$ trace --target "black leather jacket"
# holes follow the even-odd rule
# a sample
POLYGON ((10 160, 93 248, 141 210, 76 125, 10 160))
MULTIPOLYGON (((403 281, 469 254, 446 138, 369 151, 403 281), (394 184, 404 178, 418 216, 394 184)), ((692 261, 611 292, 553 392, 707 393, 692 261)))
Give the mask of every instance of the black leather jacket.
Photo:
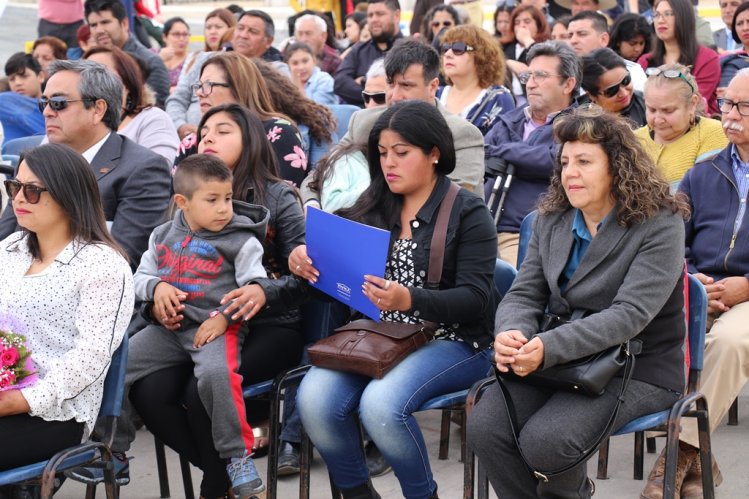
MULTIPOLYGON (((496 262, 496 230, 489 212, 483 200, 465 189, 461 189, 457 197, 449 219, 443 268, 439 289, 411 288, 412 308, 409 313, 424 320, 451 325, 457 335, 476 348, 487 347, 493 341, 492 330, 498 298, 493 279, 496 262)), ((426 282, 432 235, 435 227, 439 206, 449 187, 449 178, 442 176, 424 206, 420 209, 411 225, 412 238, 417 244, 413 254, 415 271, 422 275, 426 282)), ((400 235, 401 227, 399 222, 391 231, 391 242, 400 235)))
MULTIPOLYGON (((263 244, 264 251, 263 262, 269 277, 265 279, 258 279, 254 282, 261 286, 266 296, 266 307, 249 322, 256 324, 272 322, 278 324, 286 324, 300 321, 301 317, 299 307, 305 295, 304 283, 290 272, 288 266, 288 258, 292 250, 305 242, 305 219, 299 198, 292 188, 284 182, 269 182, 266 186, 264 205, 270 212, 267 236, 263 244)), ((250 191, 247 201, 252 203, 254 196, 250 191)))

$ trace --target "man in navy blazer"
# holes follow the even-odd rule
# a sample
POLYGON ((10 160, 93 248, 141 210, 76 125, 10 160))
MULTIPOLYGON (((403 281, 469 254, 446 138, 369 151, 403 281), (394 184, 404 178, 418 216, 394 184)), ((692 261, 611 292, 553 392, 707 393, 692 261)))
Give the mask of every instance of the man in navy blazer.
MULTIPOLYGON (((104 211, 111 233, 128 254, 132 269, 136 268, 145 249, 152 229, 162 221, 170 199, 170 166, 163 157, 116 133, 119 124, 122 98, 122 87, 119 79, 101 64, 86 60, 70 61, 64 60, 53 63, 49 71, 50 75, 42 99, 46 134, 50 143, 64 144, 81 154, 90 164, 100 189, 104 211)), ((0 219, 0 239, 19 229, 10 205, 0 219)))

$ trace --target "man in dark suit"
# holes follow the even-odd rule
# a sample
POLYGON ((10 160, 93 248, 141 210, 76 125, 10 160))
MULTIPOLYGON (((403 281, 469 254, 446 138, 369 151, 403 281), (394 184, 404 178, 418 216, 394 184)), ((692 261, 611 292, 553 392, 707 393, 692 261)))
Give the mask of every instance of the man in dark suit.
MULTIPOLYGON (((49 70, 50 75, 40 103, 45 120, 45 130, 50 143, 65 144, 84 156, 90 164, 100 189, 104 211, 111 233, 128 254, 132 269, 136 268, 145 249, 152 229, 161 222, 170 198, 170 167, 164 158, 115 133, 120 121, 120 110, 122 99, 122 87, 119 79, 101 64, 86 60, 70 61, 53 62, 49 70)), ((13 209, 6 209, 0 219, 0 239, 18 229, 13 209)))

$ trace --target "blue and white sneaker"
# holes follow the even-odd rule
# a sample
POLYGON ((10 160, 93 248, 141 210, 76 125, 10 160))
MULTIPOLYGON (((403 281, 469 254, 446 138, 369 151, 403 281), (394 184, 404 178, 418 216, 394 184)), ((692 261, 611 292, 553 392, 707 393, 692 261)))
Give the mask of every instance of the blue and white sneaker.
POLYGON ((245 451, 241 458, 232 458, 228 460, 227 468, 227 472, 232 484, 233 491, 237 499, 249 499, 254 495, 264 491, 265 487, 259 475, 249 452, 245 451))

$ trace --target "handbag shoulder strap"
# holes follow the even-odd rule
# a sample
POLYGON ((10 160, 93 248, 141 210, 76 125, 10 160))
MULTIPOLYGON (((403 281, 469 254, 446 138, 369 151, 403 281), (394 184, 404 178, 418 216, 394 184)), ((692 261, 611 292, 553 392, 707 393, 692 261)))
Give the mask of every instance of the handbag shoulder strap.
POLYGON ((631 342, 627 341, 620 347, 625 349, 627 355, 619 392, 610 416, 605 426, 592 444, 588 448, 583 450, 578 458, 567 465, 552 471, 541 471, 534 468, 527 460, 520 445, 519 438, 520 427, 518 423, 516 410, 509 391, 495 367, 494 374, 504 400, 513 437, 520 456, 536 478, 545 482, 549 479, 564 473, 587 461, 590 457, 610 435, 615 428, 614 427, 625 394, 633 373, 635 364, 635 355, 639 352, 637 347, 630 353, 631 342))
POLYGON ((432 237, 428 268, 428 276, 427 289, 437 289, 441 280, 443 267, 446 237, 449 219, 455 200, 460 189, 458 185, 450 180, 450 186, 441 203, 432 237))

